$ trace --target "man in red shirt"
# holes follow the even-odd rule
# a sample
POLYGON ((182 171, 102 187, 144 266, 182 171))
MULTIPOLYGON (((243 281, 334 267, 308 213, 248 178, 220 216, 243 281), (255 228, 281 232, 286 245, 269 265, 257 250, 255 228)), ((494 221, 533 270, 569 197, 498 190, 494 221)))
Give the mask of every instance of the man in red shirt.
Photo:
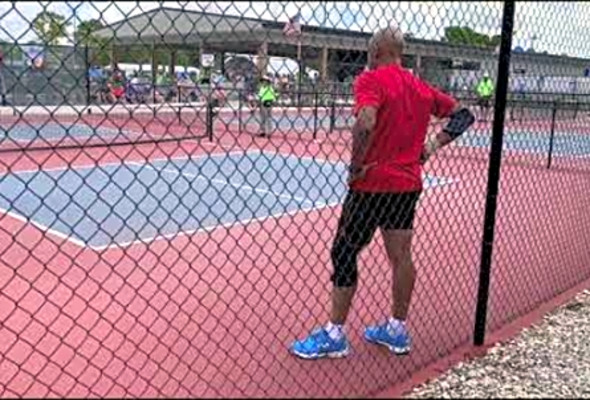
POLYGON ((369 43, 368 56, 369 68, 356 79, 354 86, 356 121, 352 131, 353 144, 348 183, 349 187, 331 254, 334 271, 333 276, 332 307, 330 321, 303 340, 295 341, 291 347, 291 352, 300 357, 308 359, 323 357, 343 357, 349 353, 349 345, 343 329, 356 288, 358 255, 371 241, 377 228, 381 230, 387 253, 394 272, 393 301, 390 319, 381 324, 365 328, 365 339, 370 342, 384 345, 397 355, 410 352, 411 340, 405 323, 414 286, 415 272, 411 254, 414 214, 422 188, 421 165, 439 148, 449 143, 464 132, 474 121, 473 114, 465 108, 461 108, 454 99, 425 83, 401 66, 404 43, 403 34, 399 29, 390 27, 377 32, 369 43), (442 132, 426 141, 431 115, 441 118, 450 118, 442 132))

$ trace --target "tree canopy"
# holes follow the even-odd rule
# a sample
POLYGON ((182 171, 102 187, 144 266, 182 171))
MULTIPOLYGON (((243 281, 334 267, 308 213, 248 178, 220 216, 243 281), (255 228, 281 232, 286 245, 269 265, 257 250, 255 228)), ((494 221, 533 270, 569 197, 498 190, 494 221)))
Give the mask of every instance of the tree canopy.
POLYGON ((70 24, 64 16, 50 11, 42 11, 32 20, 32 28, 42 43, 46 45, 54 45, 58 44, 59 39, 67 37, 67 28, 70 24))
POLYGON ((474 31, 471 27, 455 26, 445 27, 445 31, 443 40, 448 43, 464 45, 488 47, 495 47, 499 46, 501 39, 501 35, 496 35, 490 36, 474 31))

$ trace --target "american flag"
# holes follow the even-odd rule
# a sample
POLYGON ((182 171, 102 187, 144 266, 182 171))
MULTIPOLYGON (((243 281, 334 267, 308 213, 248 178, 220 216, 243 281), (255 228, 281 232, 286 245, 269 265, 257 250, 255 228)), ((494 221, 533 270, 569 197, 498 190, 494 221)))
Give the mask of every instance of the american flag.
POLYGON ((297 36, 301 35, 300 13, 297 13, 296 15, 289 19, 289 20, 285 25, 284 29, 283 30, 283 34, 286 36, 297 36))

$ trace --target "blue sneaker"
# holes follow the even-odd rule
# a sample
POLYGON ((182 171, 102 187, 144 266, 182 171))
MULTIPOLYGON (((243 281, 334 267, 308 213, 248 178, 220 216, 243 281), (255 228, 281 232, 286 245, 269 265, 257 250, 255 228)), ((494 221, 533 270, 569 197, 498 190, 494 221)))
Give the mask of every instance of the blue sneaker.
POLYGON ((406 331, 399 333, 392 334, 388 328, 388 323, 381 324, 383 325, 370 326, 365 329, 365 338, 368 342, 385 346, 392 352, 397 355, 404 355, 409 353, 411 349, 411 339, 409 333, 406 331))
POLYGON ((349 355, 350 347, 345 335, 338 341, 332 339, 323 327, 313 331, 308 337, 300 341, 298 340, 293 343, 290 350, 295 355, 304 359, 316 359, 325 357, 332 358, 341 358, 349 355))

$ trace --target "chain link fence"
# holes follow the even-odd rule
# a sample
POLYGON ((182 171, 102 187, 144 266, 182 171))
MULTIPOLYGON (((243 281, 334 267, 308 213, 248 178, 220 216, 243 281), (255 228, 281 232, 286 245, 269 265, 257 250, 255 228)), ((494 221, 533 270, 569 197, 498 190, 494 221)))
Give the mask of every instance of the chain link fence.
MULTIPOLYGON (((587 28, 590 6, 583 2, 521 3, 504 2, 0 2, 0 393, 1 397, 156 397, 368 397, 408 380, 418 371, 467 344, 483 345, 486 336, 590 278, 588 243, 590 219, 587 207, 590 142, 590 65, 587 28), (477 120, 465 134, 439 151, 418 171, 423 184, 414 217, 410 251, 401 253, 405 241, 392 242, 399 227, 376 234, 359 255, 359 283, 344 330, 352 352, 344 359, 305 361, 292 354, 292 344, 335 318, 330 306, 337 234, 348 190, 347 180, 354 144, 355 81, 369 64, 368 43, 374 32, 394 21, 404 33, 405 47, 401 63, 411 74, 457 99, 474 113, 477 120), (410 310, 404 323, 413 340, 410 354, 400 358, 366 340, 365 327, 397 316, 391 311, 412 286, 410 310), (415 284, 404 273, 417 272, 415 284), (386 251, 384 243, 400 244, 386 251)), ((446 120, 432 118, 427 136, 440 132, 446 120)), ((376 204, 399 214, 407 205, 376 204)), ((393 169, 417 168, 418 158, 393 169)), ((358 228, 373 224, 367 211, 358 228)), ((378 121, 394 117, 380 111, 378 121)))

